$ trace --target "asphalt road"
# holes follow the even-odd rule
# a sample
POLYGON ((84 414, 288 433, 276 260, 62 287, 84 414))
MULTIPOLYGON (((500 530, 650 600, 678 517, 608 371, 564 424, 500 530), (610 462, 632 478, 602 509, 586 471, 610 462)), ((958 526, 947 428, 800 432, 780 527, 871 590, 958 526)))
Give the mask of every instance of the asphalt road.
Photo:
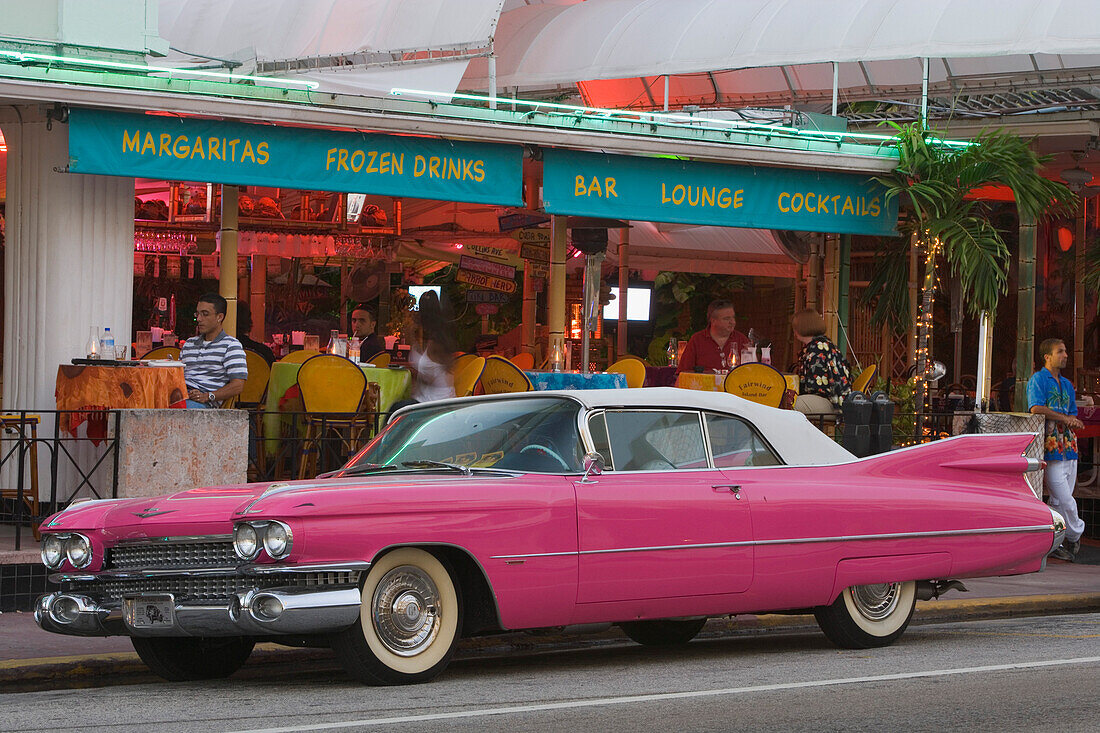
POLYGON ((1095 730, 1100 724, 1100 613, 913 626, 892 648, 864 651, 836 650, 819 633, 801 630, 763 634, 703 635, 686 647, 658 651, 623 642, 580 643, 506 657, 478 656, 457 661, 441 678, 430 684, 400 688, 368 688, 349 682, 327 658, 305 658, 295 669, 247 668, 231 679, 214 683, 158 683, 0 695, 0 729, 13 731, 104 730, 242 731, 247 730, 545 731, 736 730, 806 731, 915 730, 1095 730))

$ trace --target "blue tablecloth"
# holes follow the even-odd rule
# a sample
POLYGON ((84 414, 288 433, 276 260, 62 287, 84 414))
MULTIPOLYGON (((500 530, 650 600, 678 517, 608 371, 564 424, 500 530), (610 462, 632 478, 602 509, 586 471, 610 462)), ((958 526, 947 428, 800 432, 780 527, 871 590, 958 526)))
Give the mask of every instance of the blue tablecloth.
POLYGON ((552 372, 524 371, 537 391, 550 390, 575 390, 627 388, 626 375, 617 373, 593 373, 585 374, 569 372, 552 372))

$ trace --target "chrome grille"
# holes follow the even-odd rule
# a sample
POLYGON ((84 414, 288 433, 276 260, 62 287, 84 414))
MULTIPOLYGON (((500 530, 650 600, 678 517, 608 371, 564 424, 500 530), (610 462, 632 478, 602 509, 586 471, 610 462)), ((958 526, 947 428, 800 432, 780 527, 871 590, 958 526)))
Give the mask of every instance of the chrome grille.
POLYGON ((218 537, 208 539, 204 538, 193 541, 169 541, 127 544, 118 545, 108 550, 104 569, 169 568, 235 567, 243 562, 234 552, 232 538, 218 537))
POLYGON ((173 593, 178 601, 185 603, 204 602, 226 602, 233 594, 255 588, 334 586, 350 586, 358 583, 360 573, 355 571, 346 572, 291 573, 257 576, 177 576, 135 579, 112 579, 72 582, 64 585, 64 590, 88 595, 103 601, 120 602, 123 597, 149 593, 173 593))

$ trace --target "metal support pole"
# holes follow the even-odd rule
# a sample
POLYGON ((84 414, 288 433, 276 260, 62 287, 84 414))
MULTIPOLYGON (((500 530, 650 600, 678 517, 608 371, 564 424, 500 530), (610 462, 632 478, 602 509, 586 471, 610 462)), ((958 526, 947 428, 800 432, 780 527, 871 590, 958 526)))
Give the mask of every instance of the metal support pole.
POLYGON ((564 354, 564 339, 566 316, 566 278, 567 222, 566 217, 556 215, 551 217, 551 235, 550 272, 547 297, 548 309, 547 317, 549 342, 547 353, 552 355, 555 344, 564 354))
POLYGON ((1021 215, 1019 238, 1018 298, 1017 341, 1015 373, 1016 387, 1014 394, 1014 409, 1018 412, 1027 412, 1026 390, 1025 386, 1032 373, 1034 364, 1034 326, 1036 270, 1036 224, 1034 220, 1021 215))
POLYGON ((821 238, 814 238, 811 247, 811 253, 808 261, 806 293, 806 309, 820 311, 820 300, 819 296, 821 263, 821 252, 823 248, 824 234, 821 238))
POLYGON ((909 292, 909 310, 911 323, 907 335, 907 366, 912 368, 916 363, 917 333, 916 320, 917 316, 919 266, 918 259, 918 242, 915 235, 911 238, 910 247, 910 258, 908 288, 909 292))
POLYGON ((664 87, 663 110, 667 112, 669 109, 669 101, 670 81, 670 77, 666 74, 664 77, 664 87))
POLYGON ((1084 267, 1087 202, 1083 197, 1080 203, 1076 224, 1076 232, 1074 240, 1075 258, 1074 280, 1075 284, 1073 349, 1072 371, 1075 383, 1080 384, 1080 370, 1084 368, 1085 316, 1085 309, 1086 301, 1083 277, 1084 267))
POLYGON ((991 383, 993 323, 991 314, 987 311, 983 311, 979 317, 978 363, 977 367, 976 404, 976 409, 983 412, 987 409, 990 395, 991 383))
POLYGON ((620 230, 620 241, 618 249, 618 311, 616 349, 617 356, 620 358, 628 352, 628 320, 627 316, 629 277, 629 247, 630 229, 625 227, 620 230))
POLYGON ((850 340, 849 331, 849 298, 850 276, 851 234, 841 234, 839 238, 839 253, 837 312, 837 317, 841 338, 835 343, 843 356, 848 357, 848 345, 850 340))
POLYGON ((238 248, 238 204, 239 188, 231 185, 221 185, 221 215, 219 235, 220 249, 219 293, 227 300, 227 310, 222 329, 231 336, 236 336, 236 321, 238 286, 237 276, 238 266, 237 258, 238 248))
POLYGON ((489 97, 489 109, 497 109, 497 79, 496 58, 495 53, 491 53, 488 57, 489 97))
POLYGON ((839 62, 832 62, 833 70, 832 104, 831 111, 832 116, 838 116, 838 97, 839 75, 839 62))
MULTIPOLYGON (((534 285, 534 277, 532 273, 534 263, 530 261, 524 262, 522 303, 521 316, 521 352, 535 353, 535 328, 537 317, 537 296, 534 285)), ((530 210, 536 209, 540 206, 539 197, 539 179, 534 176, 527 176, 524 187, 526 208, 530 210)))
POLYGON ((928 104, 929 57, 922 57, 922 83, 921 106, 921 121, 922 127, 927 128, 928 122, 927 112, 928 104))
POLYGON ((827 328, 826 334, 833 343, 838 343, 838 330, 839 256, 839 236, 834 234, 826 234, 824 238, 824 259, 822 312, 827 328))

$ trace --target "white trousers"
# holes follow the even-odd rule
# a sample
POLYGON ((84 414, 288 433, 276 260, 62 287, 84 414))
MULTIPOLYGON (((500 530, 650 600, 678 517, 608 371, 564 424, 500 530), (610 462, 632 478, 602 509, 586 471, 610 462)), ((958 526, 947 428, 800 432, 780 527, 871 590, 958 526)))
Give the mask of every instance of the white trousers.
POLYGON ((1076 542, 1083 535, 1085 524, 1078 514, 1077 504, 1073 494, 1077 476, 1077 460, 1064 460, 1060 461, 1049 461, 1044 472, 1044 484, 1049 496, 1049 505, 1063 517, 1066 523, 1066 539, 1071 542, 1076 542))

